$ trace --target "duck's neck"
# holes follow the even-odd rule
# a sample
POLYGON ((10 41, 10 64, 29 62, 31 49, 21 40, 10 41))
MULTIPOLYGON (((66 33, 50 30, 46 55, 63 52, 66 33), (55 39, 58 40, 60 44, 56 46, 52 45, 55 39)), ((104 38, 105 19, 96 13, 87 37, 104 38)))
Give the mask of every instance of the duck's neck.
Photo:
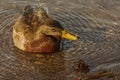
POLYGON ((49 38, 42 38, 40 39, 34 40, 30 42, 27 42, 25 45, 25 51, 32 52, 46 52, 44 53, 49 52, 53 52, 59 49, 60 43, 56 42, 49 38))

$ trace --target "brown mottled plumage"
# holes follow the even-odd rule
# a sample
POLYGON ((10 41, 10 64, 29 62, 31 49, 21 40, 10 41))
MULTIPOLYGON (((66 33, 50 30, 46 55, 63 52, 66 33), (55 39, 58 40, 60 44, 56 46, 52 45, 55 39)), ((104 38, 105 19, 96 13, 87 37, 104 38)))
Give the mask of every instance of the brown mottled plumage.
POLYGON ((31 52, 53 52, 59 50, 61 38, 62 38, 62 30, 64 30, 58 21, 52 19, 48 17, 48 16, 44 9, 40 7, 41 8, 32 8, 31 6, 27 6, 24 10, 24 12, 17 18, 13 27, 13 40, 16 47, 24 51, 31 52))

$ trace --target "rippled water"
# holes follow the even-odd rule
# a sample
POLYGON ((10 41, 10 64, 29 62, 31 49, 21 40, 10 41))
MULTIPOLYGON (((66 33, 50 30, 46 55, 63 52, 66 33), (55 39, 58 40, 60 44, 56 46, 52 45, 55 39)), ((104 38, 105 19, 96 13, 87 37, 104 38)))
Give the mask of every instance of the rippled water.
POLYGON ((97 80, 119 80, 120 78, 120 13, 120 1, 118 0, 59 0, 42 0, 38 1, 32 0, 26 1, 28 0, 0 0, 0 80, 75 80, 79 79, 81 75, 92 75, 99 71, 106 70, 111 72, 115 75, 112 77, 102 77, 98 79, 94 79, 97 80), (17 18, 22 11, 26 5, 31 4, 29 5, 36 6, 41 4, 42 3, 46 4, 49 9, 49 12, 50 16, 57 20, 62 24, 64 28, 70 31, 79 35, 80 39, 76 41, 68 41, 66 40, 62 43, 64 43, 63 51, 58 52, 49 54, 33 54, 25 53, 21 51, 14 48, 12 40, 12 26, 14 23, 14 19, 17 18), (82 72, 83 71, 76 72, 73 67, 77 67, 77 66, 82 60, 85 65, 89 65, 88 73, 84 73, 84 71, 82 72))

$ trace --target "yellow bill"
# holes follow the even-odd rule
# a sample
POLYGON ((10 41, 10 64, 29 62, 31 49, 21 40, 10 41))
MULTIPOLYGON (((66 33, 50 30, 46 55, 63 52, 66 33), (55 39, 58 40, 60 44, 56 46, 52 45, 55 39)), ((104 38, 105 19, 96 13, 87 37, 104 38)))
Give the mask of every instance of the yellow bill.
POLYGON ((78 40, 80 38, 78 36, 70 33, 65 30, 62 30, 62 38, 65 39, 74 40, 78 40))

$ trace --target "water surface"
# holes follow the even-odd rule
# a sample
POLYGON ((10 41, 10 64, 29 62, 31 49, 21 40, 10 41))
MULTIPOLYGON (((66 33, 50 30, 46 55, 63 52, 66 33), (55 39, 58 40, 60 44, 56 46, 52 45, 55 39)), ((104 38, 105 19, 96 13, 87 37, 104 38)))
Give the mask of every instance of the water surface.
POLYGON ((64 0, 42 0, 38 1, 32 0, 4 0, 0 0, 0 80, 75 80, 79 79, 81 75, 93 75, 98 72, 101 71, 105 70, 110 72, 114 74, 114 76, 112 77, 105 76, 94 80, 119 80, 120 78, 120 24, 120 1, 118 0, 64 0), (60 22, 64 28, 70 31, 79 35, 80 39, 76 41, 66 41, 68 40, 63 41, 64 46, 63 47, 63 51, 58 52, 49 54, 31 54, 23 52, 15 48, 14 47, 12 40, 12 25, 14 24, 14 20, 19 16, 26 5, 30 4, 30 5, 34 6, 41 5, 39 4, 43 3, 48 6, 49 11, 49 15, 60 22), (86 65, 89 65, 85 72, 80 70, 76 71, 73 67, 77 68, 77 67, 81 61, 86 65))

